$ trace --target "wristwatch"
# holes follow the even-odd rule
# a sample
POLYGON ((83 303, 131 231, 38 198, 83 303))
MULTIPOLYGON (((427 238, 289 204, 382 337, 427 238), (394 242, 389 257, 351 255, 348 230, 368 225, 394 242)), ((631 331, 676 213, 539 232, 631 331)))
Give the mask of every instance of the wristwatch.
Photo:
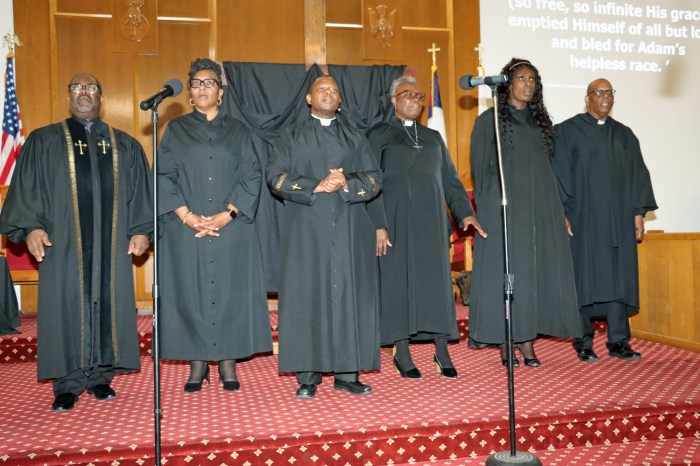
POLYGON ((234 220, 236 219, 238 214, 237 213, 234 209, 230 209, 229 212, 230 217, 234 220))

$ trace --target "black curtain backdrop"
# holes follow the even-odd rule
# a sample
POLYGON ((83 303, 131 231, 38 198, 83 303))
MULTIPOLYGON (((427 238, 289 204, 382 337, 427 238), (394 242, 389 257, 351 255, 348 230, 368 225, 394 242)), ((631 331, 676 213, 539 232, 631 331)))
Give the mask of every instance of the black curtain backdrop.
MULTIPOLYGON (((310 113, 305 96, 311 83, 324 73, 316 64, 307 70, 305 65, 232 62, 223 62, 227 84, 224 88, 224 95, 221 110, 245 123, 251 131, 261 164, 265 169, 270 151, 277 135, 282 128, 294 122, 308 118, 310 113)), ((360 66, 328 65, 329 74, 338 82, 342 102, 338 120, 366 131, 377 124, 388 121, 394 116, 389 87, 393 81, 404 74, 405 66, 360 66)), ((271 194, 266 184, 263 184, 256 220, 258 227, 266 281, 267 291, 277 291, 279 236, 277 212, 281 205, 271 194)))

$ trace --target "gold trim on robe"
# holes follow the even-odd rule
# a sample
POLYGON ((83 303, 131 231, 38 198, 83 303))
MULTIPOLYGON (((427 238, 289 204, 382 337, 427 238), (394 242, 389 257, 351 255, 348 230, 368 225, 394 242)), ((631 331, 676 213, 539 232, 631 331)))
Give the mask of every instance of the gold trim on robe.
POLYGON ((110 273, 110 286, 111 294, 110 298, 111 312, 111 325, 113 349, 114 353, 115 364, 120 360, 118 347, 117 333, 115 289, 116 275, 117 235, 119 199, 119 177, 118 148, 113 128, 109 127, 109 131, 112 148, 113 182, 113 210, 112 223, 110 273))
POLYGON ((78 261, 79 286, 80 292, 81 332, 81 365, 85 363, 85 347, 85 337, 84 333, 85 325, 84 279, 82 238, 77 193, 77 179, 75 165, 75 155, 72 137, 66 121, 64 120, 62 124, 66 141, 68 154, 71 188, 76 236, 76 241, 78 261))
POLYGON ((275 186, 275 190, 279 192, 284 181, 288 175, 288 173, 283 173, 280 177, 276 185, 275 186))
POLYGON ((373 193, 376 193, 377 189, 376 181, 375 180, 373 176, 366 172, 361 173, 368 178, 371 184, 373 193))

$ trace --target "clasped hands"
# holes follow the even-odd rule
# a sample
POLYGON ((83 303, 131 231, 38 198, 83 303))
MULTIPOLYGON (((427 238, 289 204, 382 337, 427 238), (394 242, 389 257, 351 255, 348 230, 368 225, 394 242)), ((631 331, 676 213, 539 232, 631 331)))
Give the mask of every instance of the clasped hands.
MULTIPOLYGON (((46 231, 42 229, 37 229, 28 234, 26 240, 28 250, 37 262, 42 262, 45 255, 45 248, 53 246, 46 231)), ((133 235, 129 242, 127 253, 131 255, 140 256, 149 248, 149 243, 147 235, 133 235)))
POLYGON ((190 214, 185 223, 187 226, 196 232, 195 237, 200 238, 207 236, 217 237, 221 235, 217 232, 233 220, 228 213, 224 211, 210 216, 204 216, 193 213, 190 214))
MULTIPOLYGON (((207 236, 217 237, 221 235, 217 232, 233 221, 228 211, 223 211, 210 216, 203 216, 190 211, 187 206, 181 206, 174 211, 184 224, 196 232, 195 237, 200 238, 207 236)), ((229 203, 227 207, 234 210, 238 213, 240 211, 229 203)))
POLYGON ((336 169, 330 169, 328 174, 316 187, 313 192, 316 193, 324 192, 325 193, 332 193, 336 192, 341 189, 347 190, 347 184, 345 176, 343 173, 343 168, 336 169))

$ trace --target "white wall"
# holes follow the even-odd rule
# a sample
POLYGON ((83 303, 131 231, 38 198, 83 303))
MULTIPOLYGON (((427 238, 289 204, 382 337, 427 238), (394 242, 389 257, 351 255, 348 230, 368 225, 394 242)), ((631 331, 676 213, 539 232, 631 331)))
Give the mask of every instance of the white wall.
MULTIPOLYGON (((481 0, 481 40, 484 49, 482 59, 487 75, 497 74, 512 57, 528 58, 539 70, 543 80, 545 102, 555 124, 585 110, 584 97, 587 84, 600 76, 610 80, 617 92, 612 117, 633 129, 640 141, 646 165, 649 169, 659 210, 647 215, 646 228, 671 232, 700 232, 700 191, 697 180, 700 173, 700 117, 697 112, 700 96, 697 78, 700 74, 700 0, 553 0, 481 0), (583 29, 600 26, 607 28, 606 33, 583 29)), ((487 87, 481 86, 482 97, 491 93, 487 87)))

